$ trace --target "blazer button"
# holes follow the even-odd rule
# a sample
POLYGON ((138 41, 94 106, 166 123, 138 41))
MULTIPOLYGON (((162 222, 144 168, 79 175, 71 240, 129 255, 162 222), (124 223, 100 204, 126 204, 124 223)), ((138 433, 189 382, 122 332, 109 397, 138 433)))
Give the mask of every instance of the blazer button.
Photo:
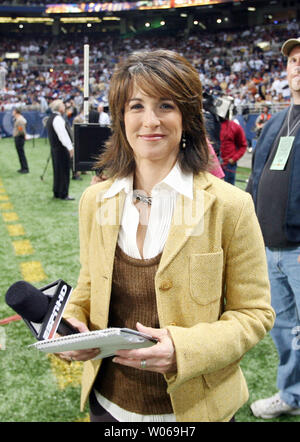
POLYGON ((160 286, 160 289, 164 291, 168 290, 173 287, 173 285, 171 281, 169 280, 165 280, 164 282, 163 280, 160 286))

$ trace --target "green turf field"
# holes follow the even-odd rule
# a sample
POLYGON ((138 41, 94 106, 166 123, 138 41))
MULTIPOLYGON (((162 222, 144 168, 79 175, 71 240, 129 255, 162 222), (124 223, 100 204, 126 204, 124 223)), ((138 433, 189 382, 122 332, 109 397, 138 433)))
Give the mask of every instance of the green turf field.
MULTIPOLYGON (((0 275, 0 320, 16 314, 5 304, 4 295, 8 287, 17 280, 26 279, 37 287, 41 287, 57 279, 61 278, 71 285, 75 286, 79 270, 79 252, 77 207, 80 195, 90 182, 91 174, 83 175, 82 181, 71 180, 70 194, 77 199, 73 202, 52 199, 52 168, 50 162, 43 181, 40 179, 49 155, 49 143, 43 139, 26 141, 26 153, 31 173, 23 175, 16 172, 19 166, 13 139, 2 139, 0 143, 0 275)), ((22 321, 14 321, 0 327, 0 344, 6 348, 0 352, 0 422, 70 422, 88 420, 88 409, 82 414, 79 410, 81 363, 73 363, 69 365, 35 350, 28 350, 27 345, 35 341, 30 332, 22 321)), ((277 355, 271 340, 268 335, 264 340, 247 354, 242 361, 242 366, 248 382, 251 400, 270 395, 276 392, 276 377, 277 355)), ((237 421, 257 421, 252 415, 247 403, 236 415, 237 421)), ((239 187, 245 188, 245 181, 249 174, 249 169, 239 169, 237 177, 239 187)), ((276 421, 300 421, 300 417, 281 417, 276 421)))

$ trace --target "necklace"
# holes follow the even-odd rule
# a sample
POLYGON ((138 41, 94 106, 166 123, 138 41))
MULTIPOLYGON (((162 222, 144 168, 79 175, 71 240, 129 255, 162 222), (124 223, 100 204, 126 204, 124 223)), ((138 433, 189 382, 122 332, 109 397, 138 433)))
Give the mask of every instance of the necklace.
POLYGON ((288 131, 287 136, 290 136, 291 132, 292 134, 293 132, 299 124, 300 122, 300 120, 297 121, 294 125, 290 131, 290 116, 293 106, 294 105, 292 105, 289 110, 288 117, 287 125, 288 131))
POLYGON ((139 193, 138 191, 134 190, 133 195, 135 199, 136 200, 141 202, 150 206, 152 205, 152 197, 149 197, 139 193))

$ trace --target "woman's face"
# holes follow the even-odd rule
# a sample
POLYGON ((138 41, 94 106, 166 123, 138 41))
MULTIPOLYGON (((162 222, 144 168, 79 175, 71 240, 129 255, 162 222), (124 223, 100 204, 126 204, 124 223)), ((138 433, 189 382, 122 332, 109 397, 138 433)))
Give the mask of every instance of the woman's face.
POLYGON ((126 137, 134 153, 135 160, 137 164, 143 160, 164 162, 169 161, 175 162, 179 151, 182 134, 182 115, 180 110, 173 100, 163 97, 154 97, 144 94, 139 88, 135 87, 131 96, 125 106, 124 118, 126 137))

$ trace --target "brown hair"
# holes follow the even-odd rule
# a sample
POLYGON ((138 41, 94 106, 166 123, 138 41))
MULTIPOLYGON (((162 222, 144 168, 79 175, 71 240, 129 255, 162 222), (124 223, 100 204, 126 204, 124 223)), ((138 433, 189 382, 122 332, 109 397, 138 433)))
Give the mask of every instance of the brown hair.
POLYGON ((118 63, 111 78, 109 96, 109 107, 111 119, 112 135, 106 143, 106 147, 97 162, 96 168, 105 169, 107 176, 124 177, 134 172, 135 164, 133 152, 126 138, 124 119, 125 104, 130 98, 134 85, 138 87, 146 94, 152 96, 158 96, 172 99, 178 106, 182 114, 183 130, 186 141, 186 149, 181 148, 178 155, 178 161, 183 171, 197 173, 207 169, 209 156, 202 110, 202 88, 198 72, 186 59, 175 52, 167 50, 157 50, 153 51, 137 51, 118 63))

